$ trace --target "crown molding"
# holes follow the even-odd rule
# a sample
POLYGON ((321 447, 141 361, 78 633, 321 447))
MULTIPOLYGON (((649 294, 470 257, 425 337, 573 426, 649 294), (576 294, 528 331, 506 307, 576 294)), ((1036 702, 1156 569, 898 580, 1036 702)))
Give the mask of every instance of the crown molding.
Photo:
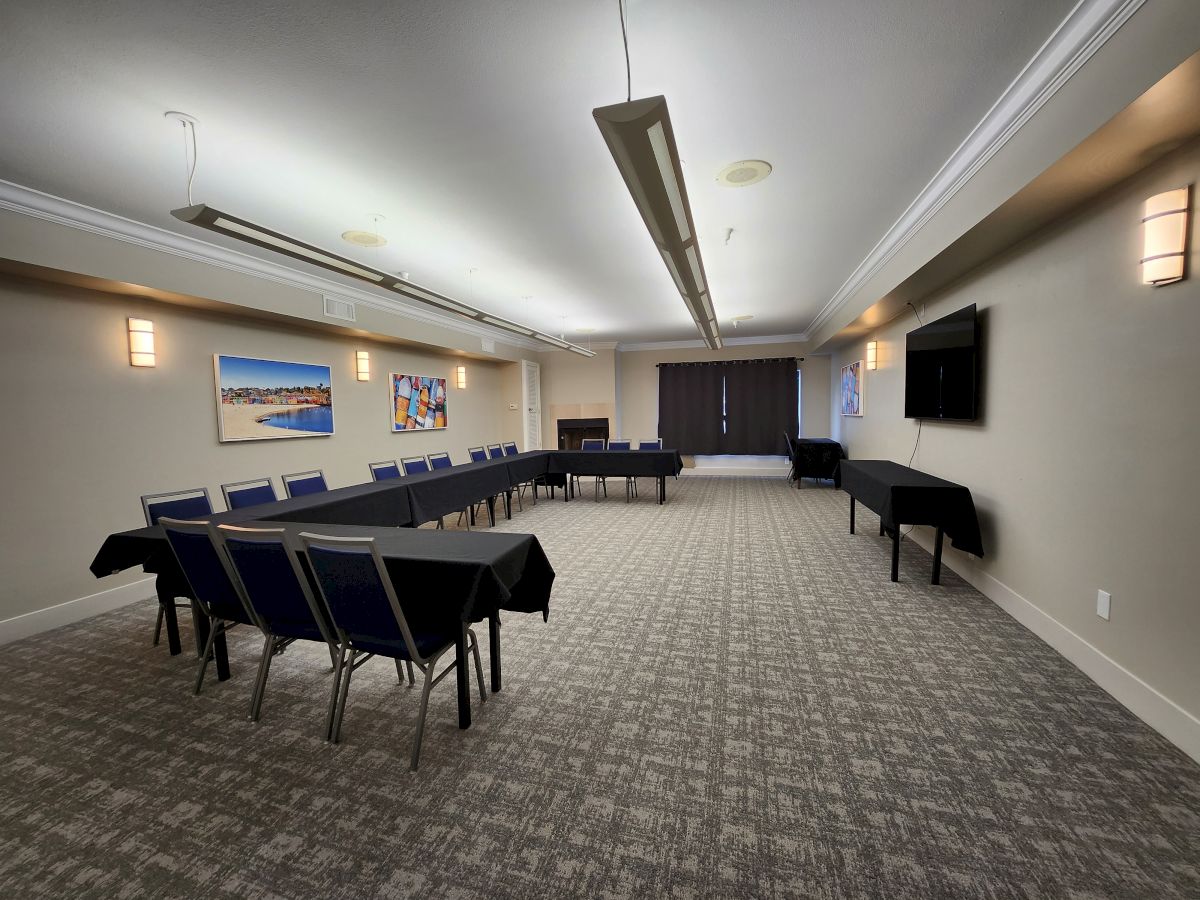
POLYGON ((1134 14, 1147 0, 1082 0, 1077 4, 898 219, 850 275, 805 329, 812 335, 893 258, 1134 14))
POLYGON ((161 228, 136 221, 0 179, 0 208, 119 241, 314 293, 319 297, 326 296, 375 309, 405 319, 437 325, 463 334, 489 339, 527 350, 539 350, 546 345, 538 341, 382 296, 354 286, 344 284, 161 228))
MULTIPOLYGON (((689 349, 707 349, 707 345, 701 339, 687 339, 689 340, 633 343, 619 343, 615 346, 618 352, 630 352, 656 350, 689 349)), ((805 342, 809 339, 807 333, 785 334, 756 337, 722 337, 723 346, 746 346, 805 342)))

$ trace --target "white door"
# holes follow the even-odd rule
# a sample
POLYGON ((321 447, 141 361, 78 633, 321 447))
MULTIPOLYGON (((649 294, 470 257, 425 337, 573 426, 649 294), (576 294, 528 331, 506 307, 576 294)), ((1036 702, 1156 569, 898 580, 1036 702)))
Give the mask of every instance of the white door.
POLYGON ((522 395, 524 451, 541 449, 542 416, 540 390, 540 363, 522 359, 522 395))

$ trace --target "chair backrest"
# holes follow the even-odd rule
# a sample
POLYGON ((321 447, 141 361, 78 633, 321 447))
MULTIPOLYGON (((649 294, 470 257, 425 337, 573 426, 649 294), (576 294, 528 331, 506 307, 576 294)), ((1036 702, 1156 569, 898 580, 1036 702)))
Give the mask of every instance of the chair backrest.
POLYGON ((394 459, 389 461, 372 462, 368 464, 372 477, 373 481, 379 481, 401 477, 401 472, 397 463, 394 459))
POLYGON ((429 463, 423 455, 418 457, 402 458, 401 463, 406 475, 411 475, 430 471, 429 463))
POLYGON ((186 521, 162 516, 159 521, 180 568, 192 591, 192 595, 212 615, 223 619, 257 625, 253 616, 247 609, 234 583, 234 576, 227 559, 218 551, 213 526, 207 521, 186 521))
POLYGON ((234 483, 222 484, 221 488, 227 508, 233 510, 278 500, 271 479, 267 477, 234 483))
POLYGON ((637 450, 662 450, 662 439, 660 438, 650 440, 639 440, 637 450))
POLYGON ((288 497, 292 498, 310 494, 323 492, 328 490, 322 470, 312 470, 305 472, 283 475, 282 478, 288 497))
POLYGON ((505 454, 501 444, 494 444, 492 445, 487 445, 487 451, 489 458, 493 459, 498 458, 502 458, 505 454))
POLYGON ((597 438, 583 438, 581 444, 581 450, 601 450, 605 449, 605 440, 597 438))
POLYGON ((431 470, 451 468, 453 464, 449 455, 447 452, 428 454, 428 460, 431 470))
POLYGON ((504 455, 509 456, 517 455, 519 452, 516 442, 507 442, 502 445, 504 453, 504 455))
POLYGON ((147 525, 157 525, 160 518, 165 517, 180 519, 190 519, 211 515, 213 511, 207 489, 203 487, 181 491, 144 495, 140 497, 147 525))
POLYGON ((783 432, 789 457, 794 458, 796 455, 796 444, 793 438, 787 431, 783 432))
POLYGON ((484 461, 488 459, 485 449, 482 447, 468 448, 468 452, 472 462, 484 461))
POLYGON ((328 609, 337 632, 353 646, 356 641, 376 641, 403 642, 413 661, 423 663, 382 558, 372 538, 340 538, 304 532, 299 536, 321 595, 328 609))
POLYGON ((287 538, 283 528, 250 528, 221 524, 216 530, 218 544, 224 551, 236 576, 235 587, 240 588, 242 601, 256 616, 264 629, 277 636, 317 640, 336 646, 337 640, 328 613, 313 594, 297 556, 297 548, 287 538))
POLYGON ((627 451, 631 449, 631 441, 627 439, 619 439, 615 440, 609 440, 607 449, 612 450, 627 451))

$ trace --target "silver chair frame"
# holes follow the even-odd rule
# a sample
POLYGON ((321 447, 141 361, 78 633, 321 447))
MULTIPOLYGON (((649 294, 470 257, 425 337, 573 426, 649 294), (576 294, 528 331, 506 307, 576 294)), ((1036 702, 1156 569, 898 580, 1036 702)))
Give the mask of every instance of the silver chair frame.
POLYGON ((427 456, 419 455, 399 459, 399 467, 402 475, 406 476, 410 475, 405 468, 405 464, 411 462, 420 462, 424 463, 428 471, 432 471, 432 467, 429 462, 427 456))
MULTIPOLYGON (((465 661, 457 659, 435 676, 436 663, 454 643, 448 643, 426 658, 419 653, 382 557, 373 538, 346 538, 303 532, 298 536, 306 554, 313 545, 332 549, 342 549, 355 547, 368 549, 413 664, 422 672, 424 678, 416 731, 410 759, 410 770, 417 771, 429 696, 432 688, 465 661)), ((331 618, 338 633, 340 650, 335 666, 335 686, 340 683, 329 739, 334 743, 339 743, 342 719, 346 708, 349 686, 353 672, 372 657, 374 653, 356 648, 349 637, 338 625, 332 608, 324 594, 320 579, 316 578, 318 590, 331 614, 331 618)), ((486 703, 487 698, 477 640, 473 630, 463 623, 467 647, 473 656, 481 702, 486 703)))
POLYGON ((401 478, 406 474, 400 464, 395 460, 384 460, 382 461, 372 462, 368 463, 370 473, 372 477, 372 481, 376 482, 380 480, 376 474, 376 469, 390 466, 395 467, 401 478))
POLYGON ((231 493, 235 492, 239 489, 265 485, 271 488, 274 499, 279 500, 275 492, 272 478, 268 476, 266 477, 253 479, 232 483, 222 484, 221 489, 225 504, 227 509, 232 510, 231 493))
MULTIPOLYGON (((211 498, 206 487, 200 487, 186 490, 143 495, 140 498, 147 527, 152 525, 150 507, 153 501, 172 498, 182 498, 203 495, 207 501, 210 511, 212 507, 211 498)), ((165 613, 160 599, 152 645, 157 646, 160 642, 165 613)), ((176 609, 185 608, 190 608, 190 601, 186 606, 173 600, 176 609)))
POLYGON ((315 475, 319 475, 326 484, 326 489, 328 489, 328 483, 325 479, 325 477, 322 469, 317 469, 294 473, 281 475, 281 480, 283 483, 288 500, 292 498, 291 487, 291 481, 303 480, 307 477, 315 475))

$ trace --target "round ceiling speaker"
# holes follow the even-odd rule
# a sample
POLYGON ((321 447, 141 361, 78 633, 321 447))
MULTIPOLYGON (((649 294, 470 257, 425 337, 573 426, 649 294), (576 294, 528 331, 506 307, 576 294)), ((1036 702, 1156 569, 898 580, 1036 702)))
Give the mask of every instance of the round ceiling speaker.
POLYGON ((741 160, 727 166, 717 175, 717 181, 725 186, 736 187, 745 187, 762 181, 772 173, 772 164, 762 160, 741 160))
POLYGON ((380 247, 387 244, 387 239, 377 233, 359 230, 350 230, 342 233, 341 238, 349 243, 362 247, 380 247))

